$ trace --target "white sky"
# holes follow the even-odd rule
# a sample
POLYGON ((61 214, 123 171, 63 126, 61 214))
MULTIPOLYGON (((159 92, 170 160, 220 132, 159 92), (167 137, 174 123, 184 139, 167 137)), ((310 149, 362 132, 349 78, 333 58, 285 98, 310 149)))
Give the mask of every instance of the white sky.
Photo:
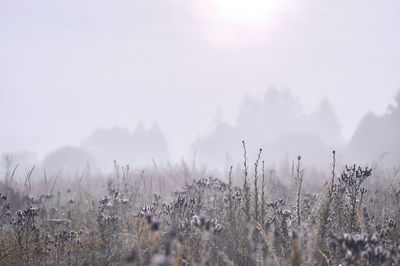
POLYGON ((382 114, 400 86, 400 0, 387 0, 322 1, 318 0, 234 0, 234 7, 225 0, 125 0, 101 1, 97 0, 37 1, 0 0, 0 152, 28 149, 41 156, 61 145, 69 144, 77 145, 97 127, 125 126, 132 131, 140 120, 147 126, 158 123, 168 139, 171 153, 177 159, 197 136, 204 134, 212 128, 214 117, 220 107, 226 120, 234 124, 244 94, 257 95, 270 86, 286 87, 299 97, 307 110, 312 110, 322 98, 327 97, 335 108, 343 129, 344 138, 349 138, 363 115, 370 110, 382 114), (267 1, 276 3, 265 6, 258 6, 267 1))

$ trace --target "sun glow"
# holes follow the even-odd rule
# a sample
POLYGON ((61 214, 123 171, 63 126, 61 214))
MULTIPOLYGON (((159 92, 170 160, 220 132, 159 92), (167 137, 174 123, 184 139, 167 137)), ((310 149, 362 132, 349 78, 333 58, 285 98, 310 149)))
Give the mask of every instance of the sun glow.
POLYGON ((219 19, 225 22, 231 23, 248 24, 262 24, 266 22, 273 13, 277 12, 282 7, 284 0, 209 0, 215 9, 216 15, 219 19))

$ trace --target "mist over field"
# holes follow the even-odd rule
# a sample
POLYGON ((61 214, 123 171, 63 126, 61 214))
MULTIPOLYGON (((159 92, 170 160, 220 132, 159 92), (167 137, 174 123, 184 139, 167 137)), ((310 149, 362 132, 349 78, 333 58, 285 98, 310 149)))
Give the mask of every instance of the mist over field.
MULTIPOLYGON (((258 1, 250 1, 247 11, 238 12, 240 0, 225 8, 224 1, 200 1, 88 1, 84 3, 66 1, 56 4, 49 1, 30 2, 26 1, 17 2, 1 1, 0 50, 2 60, 0 64, 1 112, 0 153, 5 154, 26 151, 34 154, 34 163, 40 163, 51 153, 65 146, 71 146, 85 150, 93 156, 101 169, 115 160, 136 165, 152 164, 151 160, 176 162, 183 159, 191 162, 195 151, 199 160, 221 166, 231 163, 228 158, 235 160, 242 138, 253 148, 265 147, 278 164, 286 152, 290 160, 306 146, 305 142, 314 143, 309 162, 324 157, 322 152, 335 148, 343 155, 350 142, 357 151, 363 148, 362 139, 356 145, 352 139, 370 114, 383 118, 388 112, 389 105, 396 106, 395 98, 400 87, 399 72, 399 2, 392 1, 382 4, 377 1, 354 1, 350 3, 321 3, 317 1, 275 1, 277 6, 266 13, 266 18, 255 11, 258 1), (232 14, 222 12, 224 8, 231 9, 232 14)), ((391 143, 371 150, 360 158, 360 162, 370 162, 386 152, 395 161, 398 142, 395 137, 391 143)), ((378 144, 382 133, 367 141, 378 144)))
POLYGON ((277 265, 334 265, 342 263, 368 265, 396 265, 400 260, 397 223, 400 215, 399 209, 387 210, 391 204, 399 207, 400 146, 400 1, 357 0, 351 1, 284 0, 160 0, 0 1, 0 265, 53 265, 57 264, 90 265, 122 265, 129 262, 138 265, 254 265, 259 262, 277 265), (303 243, 304 250, 320 246, 320 252, 309 257, 290 246, 296 234, 305 239, 311 234, 312 243, 303 243), (60 236, 64 221, 68 232, 73 227, 82 229, 82 235, 60 236), (348 245, 350 237, 368 239, 361 247, 348 245), (35 243, 36 250, 22 244, 21 239, 35 243), (5 246, 19 246, 20 253, 14 253, 5 246), (8 241, 5 235, 12 231, 17 238, 8 241), (379 233, 379 242, 371 243, 374 233, 379 233), (236 237, 224 232, 227 228, 236 232, 236 237), (45 229, 49 231, 51 242, 45 240, 45 229), (380 255, 372 255, 381 243, 380 255), (379 232, 388 226, 387 235, 379 232), (132 228, 143 233, 133 235, 132 228), (165 264, 155 262, 163 257, 165 264))

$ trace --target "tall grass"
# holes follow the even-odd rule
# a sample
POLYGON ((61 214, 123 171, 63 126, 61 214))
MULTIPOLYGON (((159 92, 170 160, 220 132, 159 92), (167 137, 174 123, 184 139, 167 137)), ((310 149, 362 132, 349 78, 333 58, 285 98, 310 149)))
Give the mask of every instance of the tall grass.
POLYGON ((45 185, 41 191, 38 182, 30 178, 35 168, 29 170, 22 187, 11 185, 10 181, 13 171, 9 171, 6 183, 0 185, 0 265, 242 265, 400 265, 400 233, 398 225, 400 221, 400 184, 383 178, 365 181, 372 178, 372 169, 353 166, 344 166, 339 176, 335 152, 332 153, 332 166, 325 185, 316 190, 308 180, 315 177, 304 171, 301 164, 306 158, 297 157, 296 170, 292 170, 296 187, 282 185, 278 172, 274 171, 276 177, 267 179, 262 153, 258 150, 253 170, 249 165, 246 146, 243 141, 243 168, 236 172, 231 166, 225 178, 219 179, 208 175, 205 171, 183 165, 163 168, 156 165, 150 169, 132 169, 115 164, 115 174, 109 178, 105 177, 89 178, 83 173, 75 180, 66 180, 59 176, 50 178, 44 173, 45 185))

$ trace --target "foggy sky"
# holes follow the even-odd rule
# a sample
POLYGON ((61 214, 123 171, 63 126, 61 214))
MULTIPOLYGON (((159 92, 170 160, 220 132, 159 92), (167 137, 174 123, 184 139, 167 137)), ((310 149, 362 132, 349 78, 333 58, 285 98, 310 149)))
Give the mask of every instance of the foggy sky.
POLYGON ((296 1, 286 0, 281 9, 269 14, 269 18, 255 25, 236 21, 227 21, 217 16, 210 0, 93 1, 12 1, 0 0, 0 154, 7 151, 30 150, 41 156, 61 145, 80 145, 96 128, 125 127, 133 131, 140 121, 150 128, 156 122, 167 137, 171 158, 180 158, 197 136, 206 134, 213 126, 214 118, 220 108, 224 120, 235 123, 244 94, 259 95, 268 87, 287 88, 299 97, 306 110, 311 111, 325 98, 329 99, 338 116, 344 139, 350 138, 363 115, 370 111, 380 114, 384 113, 400 86, 400 0, 319 1, 315 0, 296 1))

